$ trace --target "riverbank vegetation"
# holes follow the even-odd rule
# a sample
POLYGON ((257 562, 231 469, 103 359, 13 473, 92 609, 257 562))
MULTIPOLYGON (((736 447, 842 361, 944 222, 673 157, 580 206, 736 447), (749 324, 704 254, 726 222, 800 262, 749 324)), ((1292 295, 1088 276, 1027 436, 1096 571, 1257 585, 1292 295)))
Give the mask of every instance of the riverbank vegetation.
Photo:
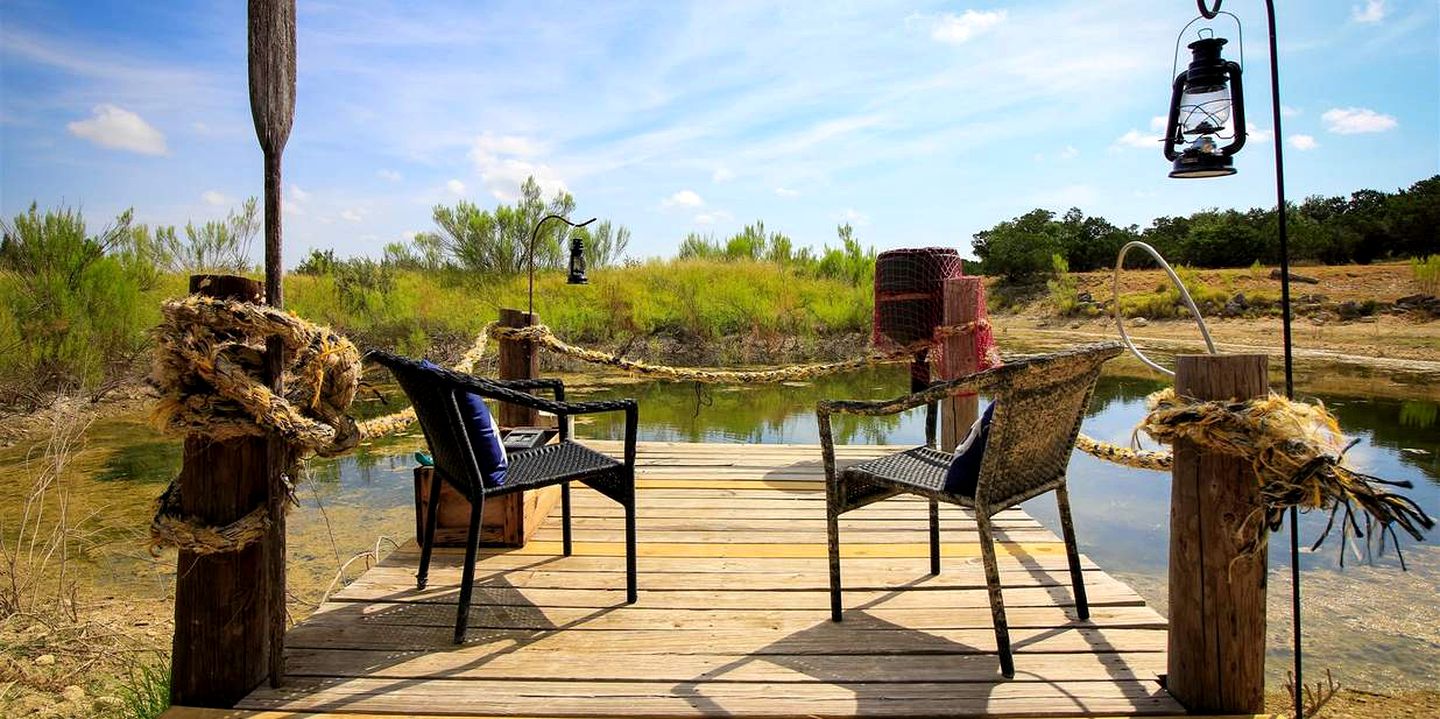
MULTIPOLYGON (((721 363, 803 359, 827 343, 860 344, 872 318, 875 253, 849 224, 838 226, 835 242, 815 249, 757 221, 728 236, 691 234, 682 239, 673 258, 636 259, 627 255, 631 230, 610 219, 577 231, 591 262, 590 285, 566 288, 561 271, 569 255, 562 223, 548 223, 536 240, 536 310, 547 324, 572 341, 647 354, 655 340, 672 348, 721 347, 727 351, 685 354, 688 359, 721 363)), ((177 228, 137 224, 128 210, 97 230, 74 208, 32 208, 4 223, 0 250, 0 405, 35 407, 64 392, 96 397, 135 383, 148 368, 149 328, 158 323, 160 302, 185 292, 187 274, 199 272, 259 273, 251 261, 260 218, 253 198, 219 220, 177 228)), ((564 191, 547 198, 531 180, 514 203, 483 209, 467 201, 433 209, 434 230, 386 246, 380 257, 344 257, 329 249, 313 249, 286 279, 288 308, 351 336, 360 345, 443 357, 460 352, 502 306, 526 307, 529 232, 545 214, 573 214, 576 199, 564 191)), ((973 246, 982 263, 966 267, 990 275, 992 311, 1086 319, 1113 312, 1102 278, 1121 243, 1137 238, 1152 242, 1171 259, 1204 313, 1244 319, 1278 312, 1278 292, 1270 268, 1272 227, 1266 211, 1208 211, 1181 218, 1158 218, 1148 229, 1121 228, 1075 209, 1060 217, 1039 209, 976 234, 973 246)), ((1298 312, 1346 321, 1397 311, 1428 319, 1440 313, 1433 296, 1440 281, 1440 179, 1439 175, 1392 194, 1363 190, 1345 198, 1311 198, 1293 209, 1295 248, 1304 271, 1324 276, 1319 285, 1296 285, 1298 312), (1325 274, 1314 262, 1331 260, 1385 263, 1325 274)), ((1119 309, 1124 316, 1163 319, 1183 314, 1178 292, 1161 276, 1127 271, 1119 309)))

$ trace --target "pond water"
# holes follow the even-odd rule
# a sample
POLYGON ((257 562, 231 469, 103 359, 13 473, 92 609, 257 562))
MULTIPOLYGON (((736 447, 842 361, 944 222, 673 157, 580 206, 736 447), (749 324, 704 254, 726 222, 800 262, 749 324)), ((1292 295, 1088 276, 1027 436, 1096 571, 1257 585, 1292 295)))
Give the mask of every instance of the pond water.
MULTIPOLYGON (((1392 550, 1368 559, 1351 555, 1341 568, 1336 536, 1314 552, 1307 548, 1324 527, 1326 516, 1303 515, 1300 522, 1308 677, 1330 667, 1341 681, 1358 688, 1440 686, 1440 558, 1433 532, 1424 544, 1402 538, 1409 572, 1402 572, 1392 550)), ((903 393, 907 380, 904 370, 879 368, 807 383, 698 389, 692 384, 630 382, 625 378, 569 384, 573 400, 633 396, 641 402, 640 439, 695 442, 818 443, 813 409, 816 398, 880 398, 903 393)), ((292 582, 300 595, 318 597, 343 561, 385 536, 400 541, 413 534, 412 454, 424 441, 413 433, 369 444, 349 457, 314 462, 299 494, 303 505, 289 517, 292 582)), ((1169 475, 1120 467, 1077 453, 1070 466, 1071 494, 1081 549, 1109 572, 1131 584, 1163 613, 1168 552, 1169 475)), ((76 484, 77 506, 90 512, 98 533, 137 542, 152 500, 179 465, 178 443, 156 436, 138 416, 98 422, 75 468, 85 476, 76 484)), ((1359 443, 1347 455, 1354 468, 1381 477, 1415 484, 1407 493, 1433 516, 1440 517, 1440 402, 1320 395, 1359 443)), ((1094 437, 1123 445, 1144 413, 1144 396, 1165 386, 1157 379, 1107 375, 1100 380, 1083 430, 1094 437)), ((1283 532, 1271 536, 1269 638, 1272 687, 1278 687, 1289 664, 1289 537, 1283 532)), ((888 418, 836 417, 837 443, 917 444, 923 441, 923 412, 888 418)), ((150 561, 138 550, 119 553, 136 561, 105 561, 106 581, 165 587, 174 559, 150 561)), ((601 415, 576 423, 578 436, 618 440, 624 428, 601 415)), ((1053 496, 1043 496, 1024 505, 1038 520, 1058 532, 1053 496)), ((380 414, 396 409, 392 389, 389 404, 374 396, 356 404, 360 415, 380 414)), ((27 466, 23 447, 0 452, 0 467, 27 466)), ((23 487, 13 480, 0 486, 0 500, 12 508, 23 487)))

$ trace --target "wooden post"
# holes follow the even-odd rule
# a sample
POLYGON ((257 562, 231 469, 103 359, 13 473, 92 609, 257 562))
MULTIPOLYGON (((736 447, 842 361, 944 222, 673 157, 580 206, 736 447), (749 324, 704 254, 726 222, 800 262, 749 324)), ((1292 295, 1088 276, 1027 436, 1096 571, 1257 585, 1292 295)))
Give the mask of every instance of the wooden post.
MULTIPOLYGON (((1248 519, 1247 531, 1267 531, 1253 514, 1261 510, 1257 477, 1248 461, 1204 450, 1192 442, 1182 439, 1175 441, 1172 492, 1169 591, 1168 691, 1193 713, 1252 714, 1263 711, 1266 634, 1266 558, 1264 542, 1255 556, 1242 556, 1236 530, 1248 519)), ((1263 355, 1185 355, 1177 358, 1176 394, 1203 400, 1244 400, 1267 395, 1267 358, 1263 355)))
MULTIPOLYGON (((264 541, 253 543, 240 552, 201 556, 182 550, 178 552, 170 692, 171 704, 228 709, 265 680, 270 668, 270 585, 264 541)), ((227 525, 268 502, 267 437, 248 437, 219 442, 193 434, 185 439, 182 467, 178 479, 182 514, 211 525, 227 525)), ((261 302, 263 289, 259 281, 233 276, 194 275, 190 279, 190 293, 238 301, 261 302)))
MULTIPOLYGON (((482 517, 482 540, 488 544, 521 547, 558 502, 560 497, 560 488, 555 486, 542 489, 506 495, 487 501, 482 517)), ((533 343, 500 338, 498 342, 499 363, 498 371, 500 379, 531 379, 539 376, 539 357, 533 343)), ((501 402, 498 421, 502 427, 537 426, 541 424, 539 412, 535 409, 501 402)), ((506 327, 525 327, 540 324, 538 315, 514 309, 500 309, 499 324, 506 327)), ((439 518, 445 519, 443 511, 439 518)))
MULTIPOLYGON (((943 290, 943 326, 961 326, 974 321, 983 315, 985 300, 983 277, 960 277, 945 280, 943 290)), ((971 393, 966 395, 953 397, 941 402, 941 422, 940 449, 951 452, 963 440, 978 417, 978 395, 971 393)), ((983 361, 977 352, 973 333, 945 335, 942 341, 943 353, 940 379, 949 380, 979 371, 983 361)))

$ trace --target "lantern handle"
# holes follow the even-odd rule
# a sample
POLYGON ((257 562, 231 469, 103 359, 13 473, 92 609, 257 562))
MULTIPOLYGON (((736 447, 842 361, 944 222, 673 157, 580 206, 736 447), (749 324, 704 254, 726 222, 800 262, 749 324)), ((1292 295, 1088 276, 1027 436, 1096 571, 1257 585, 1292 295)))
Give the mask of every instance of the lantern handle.
POLYGON ((1216 0, 1214 10, 1207 13, 1202 0, 1196 0, 1201 8, 1201 15, 1194 18, 1184 26, 1177 35, 1172 56, 1172 78, 1179 72, 1179 51, 1182 41, 1190 27, 1201 20, 1210 20, 1223 14, 1230 17, 1235 25, 1236 29, 1239 64, 1243 67, 1245 63, 1244 52, 1243 26, 1233 13, 1219 10, 1221 0, 1216 0))

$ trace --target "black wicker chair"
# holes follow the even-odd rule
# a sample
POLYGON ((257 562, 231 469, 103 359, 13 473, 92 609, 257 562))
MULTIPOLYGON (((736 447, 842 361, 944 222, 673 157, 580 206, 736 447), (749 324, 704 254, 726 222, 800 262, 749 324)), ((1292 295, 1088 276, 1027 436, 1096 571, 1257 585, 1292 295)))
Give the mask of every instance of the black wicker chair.
MULTIPOLYGON (((842 620, 838 519, 841 514, 902 493, 929 498, 931 574, 939 574, 939 501, 972 508, 977 522, 1002 674, 1013 679, 1014 667, 1002 597, 990 518, 996 513, 1051 490, 1056 492, 1078 617, 1085 621, 1089 614, 1065 482, 1066 471, 1079 429, 1103 363, 1122 352, 1119 343, 1105 343, 1027 359, 932 386, 909 396, 880 401, 821 401, 816 408, 827 480, 827 509, 832 621, 842 620), (889 415, 936 402, 964 391, 991 395, 995 407, 975 489, 971 494, 946 492, 946 477, 953 455, 926 445, 841 469, 836 468, 831 414, 889 415)), ((933 428, 926 437, 933 442, 933 428)))
POLYGON ((569 556, 572 551, 570 481, 579 481, 625 507, 627 561, 627 604, 637 599, 635 503, 634 485, 638 404, 632 399, 576 403, 564 402, 564 384, 558 379, 512 380, 489 379, 421 365, 418 361, 377 350, 365 357, 389 369, 409 397, 434 458, 434 476, 417 577, 417 587, 426 587, 436 525, 442 480, 464 494, 471 503, 464 569, 455 630, 455 644, 464 641, 472 590, 484 499, 557 484, 562 486, 563 554, 569 556), (461 392, 550 412, 559 418, 559 442, 509 455, 509 468, 502 486, 488 486, 476 460, 456 396, 461 392), (579 444, 569 436, 568 416, 624 410, 626 419, 624 458, 621 462, 579 444), (540 388, 554 392, 554 402, 529 393, 540 388))

